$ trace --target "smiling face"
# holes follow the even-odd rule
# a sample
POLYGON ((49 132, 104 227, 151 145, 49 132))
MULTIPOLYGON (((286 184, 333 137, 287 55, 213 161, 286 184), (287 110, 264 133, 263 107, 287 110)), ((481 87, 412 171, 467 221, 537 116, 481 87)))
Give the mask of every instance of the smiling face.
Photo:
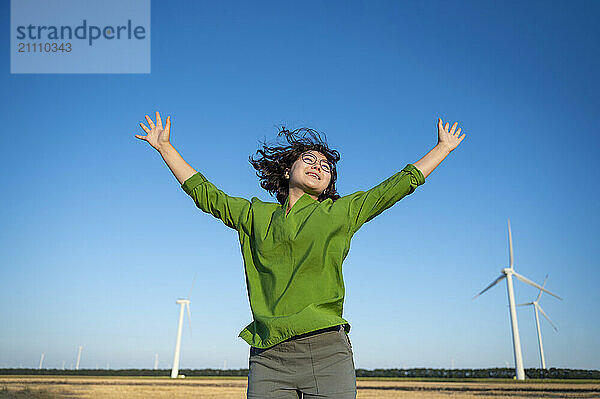
POLYGON ((307 193, 318 196, 328 187, 331 179, 331 171, 324 170, 323 165, 328 162, 326 157, 321 153, 317 151, 306 151, 292 164, 291 168, 287 168, 284 177, 289 180, 289 188, 299 188, 307 193))

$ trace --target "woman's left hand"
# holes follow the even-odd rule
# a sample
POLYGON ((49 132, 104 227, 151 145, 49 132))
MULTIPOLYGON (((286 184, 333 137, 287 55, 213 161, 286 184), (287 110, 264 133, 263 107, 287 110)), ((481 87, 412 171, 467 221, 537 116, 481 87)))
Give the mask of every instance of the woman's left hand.
POLYGON ((464 138, 465 134, 460 135, 461 129, 455 130, 459 122, 454 123, 450 131, 449 130, 449 123, 445 123, 445 128, 442 121, 439 117, 438 120, 438 145, 450 152, 456 148, 464 138))

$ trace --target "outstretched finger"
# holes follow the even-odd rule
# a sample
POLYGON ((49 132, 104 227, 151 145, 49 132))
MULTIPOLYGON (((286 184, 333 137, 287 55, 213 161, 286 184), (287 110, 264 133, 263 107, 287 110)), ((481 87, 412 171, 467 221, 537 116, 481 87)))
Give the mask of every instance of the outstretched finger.
POLYGON ((142 140, 146 140, 146 137, 148 136, 144 136, 138 135, 136 133, 135 137, 142 140))
POLYGON ((151 129, 154 129, 155 126, 151 118, 147 115, 145 115, 145 117, 151 129))
POLYGON ((157 124, 156 124, 158 128, 158 129, 162 129, 162 121, 161 119, 158 111, 156 111, 156 116, 157 124))
POLYGON ((170 130, 171 123, 170 120, 170 116, 168 116, 167 119, 165 126, 165 127, 164 131, 165 129, 166 134, 169 134, 170 130))
POLYGON ((446 123, 445 125, 445 129, 444 129, 447 133, 449 128, 449 123, 446 123))
POLYGON ((144 124, 140 122, 140 125, 142 128, 146 133, 150 133, 150 129, 147 128, 144 124))
POLYGON ((450 134, 454 135, 456 127, 457 127, 458 123, 459 122, 455 122, 452 126, 451 131, 450 129, 450 134))
POLYGON ((457 138, 459 135, 460 137, 461 128, 458 128, 458 129, 455 134, 457 138))

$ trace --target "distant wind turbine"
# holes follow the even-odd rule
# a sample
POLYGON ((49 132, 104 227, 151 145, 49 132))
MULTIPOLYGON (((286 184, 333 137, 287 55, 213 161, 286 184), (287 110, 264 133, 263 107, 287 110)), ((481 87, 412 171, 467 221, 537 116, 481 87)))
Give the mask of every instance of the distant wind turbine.
POLYGON ((183 325, 184 309, 185 308, 187 309, 188 319, 191 334, 191 321, 190 302, 190 298, 193 287, 195 280, 196 276, 195 274, 192 283, 192 287, 189 294, 187 299, 180 299, 175 302, 180 305, 180 311, 178 325, 178 330, 177 334, 175 351, 171 375, 171 378, 178 378, 181 343, 182 325, 183 325))
POLYGON ((158 353, 155 353, 154 366, 154 370, 157 370, 158 368, 158 353))
MULTIPOLYGON (((535 314, 535 319, 537 328, 537 332, 538 340, 541 362, 541 368, 546 369, 542 340, 538 313, 538 309, 544 316, 555 330, 556 332, 557 329, 548 316, 543 310, 539 304, 539 301, 541 297, 542 290, 540 290, 536 300, 528 303, 520 304, 517 306, 526 306, 530 305, 533 306, 535 314)), ((546 282, 548 277, 547 274, 542 287, 545 287, 546 282)))
POLYGON ((512 277, 513 275, 518 279, 525 283, 535 287, 559 299, 561 298, 523 276, 514 271, 513 262, 513 251, 512 238, 510 226, 510 221, 508 218, 509 259, 510 267, 501 269, 501 275, 478 294, 473 297, 473 300, 504 279, 506 279, 510 312, 510 318, 511 322, 516 376, 517 380, 524 380, 525 378, 521 348, 517 320, 512 277))
POLYGON ((82 350, 82 346, 79 346, 77 359, 76 366, 76 370, 79 370, 80 361, 81 357, 82 350))
POLYGON ((41 356, 38 369, 42 369, 43 362, 45 355, 44 353, 41 353, 41 356))

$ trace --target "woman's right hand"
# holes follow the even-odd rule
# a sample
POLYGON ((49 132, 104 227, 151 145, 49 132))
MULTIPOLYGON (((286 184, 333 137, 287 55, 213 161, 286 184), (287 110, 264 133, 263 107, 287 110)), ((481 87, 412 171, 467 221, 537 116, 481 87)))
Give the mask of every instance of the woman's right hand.
POLYGON ((158 110, 156 113, 156 126, 153 122, 151 118, 147 115, 145 117, 150 127, 149 129, 144 123, 140 123, 140 125, 147 134, 147 136, 135 135, 136 138, 146 141, 154 148, 159 151, 166 145, 170 144, 169 138, 170 132, 170 116, 168 116, 164 129, 163 128, 161 119, 158 110))

